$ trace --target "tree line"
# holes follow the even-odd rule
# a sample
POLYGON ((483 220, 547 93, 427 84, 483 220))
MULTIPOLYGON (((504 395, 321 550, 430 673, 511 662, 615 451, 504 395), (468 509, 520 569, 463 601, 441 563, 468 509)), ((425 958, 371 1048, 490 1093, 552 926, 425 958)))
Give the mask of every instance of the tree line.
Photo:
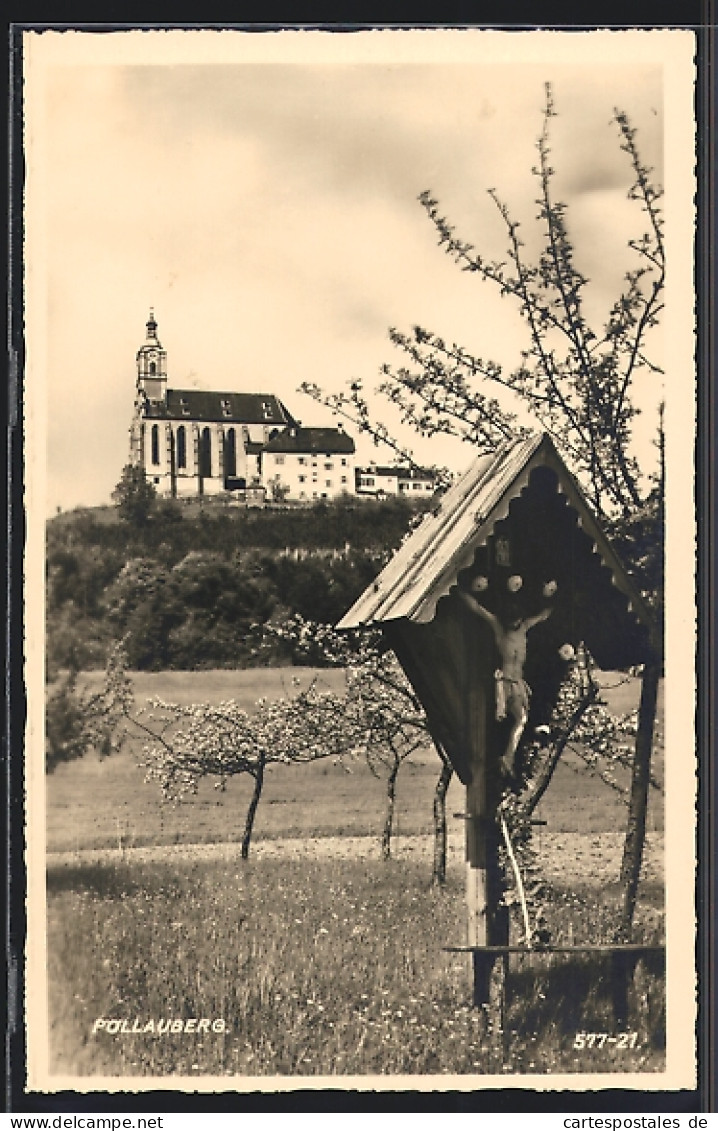
POLYGON ((324 503, 308 508, 249 512, 204 511, 196 516, 185 515, 171 503, 158 502, 145 522, 105 521, 89 512, 59 516, 47 524, 47 622, 48 670, 103 668, 110 645, 122 637, 130 668, 142 670, 236 667, 296 659, 280 642, 273 653, 258 647, 262 625, 296 615, 318 623, 335 624, 376 575, 405 533, 417 511, 416 505, 398 498, 381 502, 324 503))

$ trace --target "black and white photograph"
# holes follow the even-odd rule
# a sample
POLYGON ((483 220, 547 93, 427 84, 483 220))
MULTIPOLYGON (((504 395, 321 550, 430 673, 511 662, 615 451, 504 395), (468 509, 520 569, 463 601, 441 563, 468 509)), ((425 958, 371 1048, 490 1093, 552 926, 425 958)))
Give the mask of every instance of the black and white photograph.
POLYGON ((302 1089, 477 1091, 488 1088, 658 1091, 696 1088, 696 614, 695 35, 688 30, 540 31, 378 29, 361 31, 129 28, 93 29, 26 29, 22 37, 26 786, 27 931, 25 1017, 28 1087, 37 1092, 266 1092, 302 1089))

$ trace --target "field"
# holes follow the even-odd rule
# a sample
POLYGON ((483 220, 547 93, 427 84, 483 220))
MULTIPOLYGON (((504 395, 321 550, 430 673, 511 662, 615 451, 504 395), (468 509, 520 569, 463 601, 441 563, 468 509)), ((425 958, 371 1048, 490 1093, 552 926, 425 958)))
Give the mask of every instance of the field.
MULTIPOLYGON (((143 743, 138 736, 122 753, 101 761, 92 753, 77 762, 59 767, 48 780, 47 841, 49 852, 126 848, 148 845, 239 841, 250 784, 242 779, 231 782, 224 794, 215 790, 210 782, 204 782, 197 797, 178 807, 160 805, 158 788, 143 783, 144 771, 138 766, 143 743)), ((327 760, 308 766, 270 766, 255 826, 255 838, 349 836, 375 836, 380 832, 385 787, 361 762, 348 769, 327 760)), ((141 673, 134 676, 137 706, 154 696, 178 702, 219 702, 232 697, 248 708, 261 696, 278 697, 307 686, 314 679, 327 688, 340 689, 344 675, 337 671, 286 668, 243 671, 141 673)), ((578 760, 568 753, 536 815, 548 823, 541 835, 571 833, 593 834, 614 833, 625 825, 625 804, 616 792, 580 771, 578 760)), ((432 793, 440 770, 437 755, 430 749, 402 768, 398 781, 396 834, 424 836, 432 831, 432 793)), ((637 681, 619 685, 619 676, 605 676, 607 700, 615 711, 630 710, 637 701, 637 681)), ((450 787, 447 808, 452 833, 461 839, 463 826, 451 815, 463 809, 463 789, 456 779, 450 787)), ((662 796, 654 792, 649 810, 649 832, 663 829, 662 796)), ((89 688, 98 685, 102 673, 91 673, 83 678, 89 688)), ((661 776, 660 749, 656 761, 656 773, 661 776)))
MULTIPOLYGON (((361 765, 273 766, 260 804, 251 859, 240 862, 236 845, 243 821, 244 785, 235 781, 224 795, 210 788, 180 807, 164 807, 136 764, 139 744, 100 763, 93 755, 59 769, 48 779, 48 937, 52 1072, 82 1075, 353 1075, 659 1071, 664 1063, 663 977, 659 968, 641 966, 632 993, 630 1027, 623 1041, 588 1050, 575 1048, 577 1032, 616 1033, 610 1002, 611 971, 606 961, 581 958, 513 958, 502 1056, 471 1010, 468 959, 441 949, 464 940, 465 921, 459 783, 449 791, 450 852, 447 890, 433 889, 430 882, 431 802, 439 764, 430 751, 402 769, 398 785, 397 834, 392 861, 379 861, 377 836, 382 819, 383 785, 361 765), (223 1030, 194 1033, 92 1031, 98 1017, 135 1029, 188 1017, 215 1023, 223 1030)), ((615 921, 624 803, 608 786, 577 771, 567 759, 544 799, 535 845, 554 890, 546 910, 554 942, 608 941, 615 921)), ((313 678, 311 671, 279 670, 137 676, 137 702, 151 695, 187 701, 235 698, 246 704, 313 678)), ((637 915, 637 937, 646 942, 662 941, 662 804, 651 805, 647 859, 637 915)), ((635 704, 636 683, 606 692, 616 710, 635 704)), ((336 681, 339 673, 321 673, 321 678, 336 681)))
MULTIPOLYGON (((468 1003, 468 959, 441 950, 461 937, 464 914, 461 869, 452 868, 447 892, 432 890, 421 861, 273 860, 131 864, 53 869, 50 875, 50 965, 53 1071, 118 1075, 334 1075, 515 1072, 653 1071, 662 1068, 663 1023, 661 981, 654 971, 644 975, 630 1028, 637 1047, 576 1051, 574 1044, 578 1031, 616 1033, 609 1001, 610 970, 599 962, 550 963, 539 955, 513 970, 505 1062, 497 1062, 468 1003), (130 1029, 154 1019, 196 1018, 223 1023, 223 1033, 126 1035, 92 1031, 97 1018, 125 1020, 130 1029)), ((579 892, 557 894, 552 913, 558 939, 604 936, 610 931, 611 899, 595 903, 579 892)), ((640 910, 641 933, 650 941, 660 934, 660 912, 650 899, 640 910)))

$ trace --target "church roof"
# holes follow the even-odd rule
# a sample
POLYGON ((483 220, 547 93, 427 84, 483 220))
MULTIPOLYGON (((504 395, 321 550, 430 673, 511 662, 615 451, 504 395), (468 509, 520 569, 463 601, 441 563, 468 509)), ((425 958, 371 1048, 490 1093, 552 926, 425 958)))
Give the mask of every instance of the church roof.
MULTIPOLYGON (((521 440, 508 442, 491 455, 480 457, 445 494, 435 511, 428 513, 402 544, 390 561, 340 621, 338 628, 353 628, 403 619, 426 625, 436 617, 438 603, 454 589, 463 570, 475 569, 475 554, 493 536, 495 525, 509 516, 509 511, 529 488, 529 480, 537 468, 548 468, 555 476, 558 495, 563 497, 571 515, 559 528, 566 544, 555 549, 563 557, 580 554, 580 581, 583 603, 579 619, 586 619, 592 605, 594 615, 603 602, 603 622, 600 635, 610 635, 609 628, 624 637, 627 630, 637 646, 627 650, 636 652, 639 663, 640 639, 650 638, 654 649, 660 650, 658 632, 651 613, 602 530, 582 492, 547 434, 538 433, 521 440)), ((608 653, 614 650, 608 645, 603 649, 608 653)))
POLYGON ((354 440, 340 429, 328 427, 304 427, 292 426, 270 438, 265 447, 265 451, 272 453, 325 454, 353 454, 355 450, 354 440))
POLYGON ((165 419, 184 419, 201 422, 223 422, 241 424, 252 424, 283 425, 292 422, 293 418, 281 401, 274 394, 206 391, 195 389, 167 389, 165 402, 151 402, 146 404, 144 412, 146 417, 165 419))

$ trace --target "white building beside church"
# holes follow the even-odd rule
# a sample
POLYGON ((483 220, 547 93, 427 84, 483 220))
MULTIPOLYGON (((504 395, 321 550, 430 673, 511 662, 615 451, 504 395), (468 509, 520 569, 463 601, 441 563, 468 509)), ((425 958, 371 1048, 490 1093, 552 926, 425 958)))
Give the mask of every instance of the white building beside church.
POLYGON ((262 458, 264 484, 271 496, 306 502, 330 499, 355 494, 355 443, 341 428, 319 427, 309 428, 293 424, 269 439, 265 446, 262 458))

